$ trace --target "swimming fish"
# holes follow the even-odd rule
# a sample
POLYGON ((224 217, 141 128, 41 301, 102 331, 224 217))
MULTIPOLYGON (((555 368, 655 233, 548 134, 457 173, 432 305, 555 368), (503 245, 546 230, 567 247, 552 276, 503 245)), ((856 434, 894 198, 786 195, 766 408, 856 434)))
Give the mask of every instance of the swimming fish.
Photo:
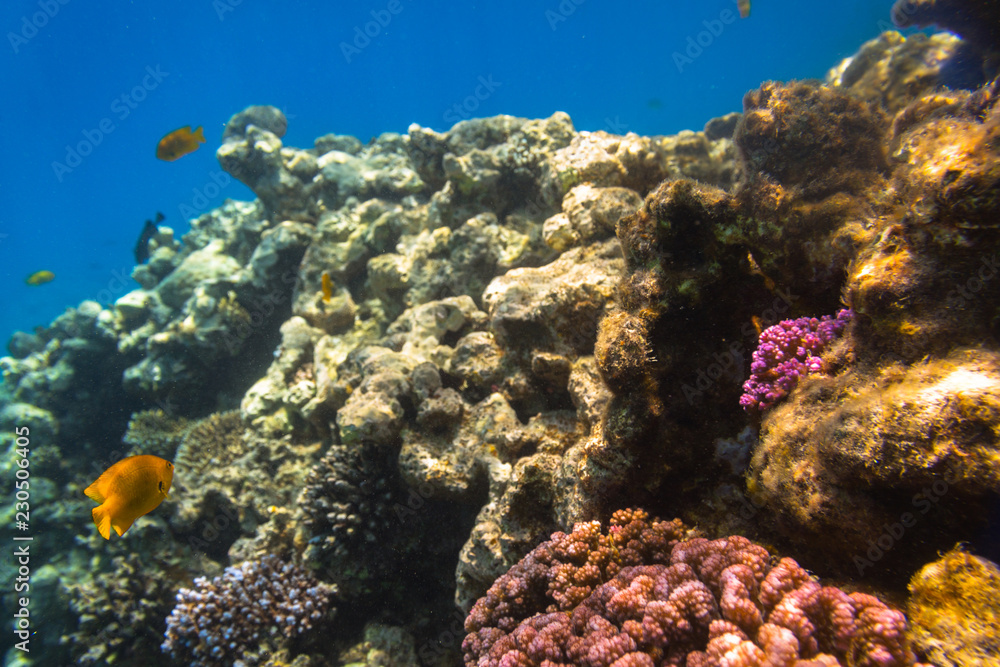
POLYGON ((203 133, 203 128, 200 126, 192 132, 191 126, 185 126, 167 134, 159 141, 156 152, 156 158, 167 161, 174 161, 196 150, 200 143, 205 143, 206 140, 203 133))
POLYGON ((139 455, 125 458, 112 465, 93 483, 84 490, 85 495, 100 504, 92 510, 93 521, 104 539, 110 539, 110 529, 114 529, 119 536, 123 536, 136 519, 152 511, 166 498, 172 482, 174 467, 172 463, 154 455, 139 455))
POLYGON ((141 234, 134 249, 135 260, 137 264, 141 264, 148 260, 149 256, 148 244, 151 238, 157 233, 158 229, 157 224, 164 220, 165 216, 161 212, 157 212, 155 222, 146 220, 141 234))
POLYGON ((34 286, 42 285, 51 281, 55 278, 55 274, 53 272, 46 270, 41 270, 32 274, 25 279, 26 284, 34 286))
POLYGON ((751 4, 751 0, 737 0, 738 8, 741 18, 748 18, 750 14, 751 4))
POLYGON ((332 281, 328 272, 323 272, 321 278, 322 298, 325 303, 329 303, 332 298, 332 281))

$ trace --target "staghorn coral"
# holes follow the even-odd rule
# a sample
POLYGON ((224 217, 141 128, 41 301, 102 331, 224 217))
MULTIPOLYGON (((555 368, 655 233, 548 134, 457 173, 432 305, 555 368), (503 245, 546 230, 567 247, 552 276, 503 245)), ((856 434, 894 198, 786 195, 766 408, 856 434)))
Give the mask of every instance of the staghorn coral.
POLYGON ((337 589, 317 582, 296 565, 284 562, 276 556, 268 555, 261 559, 226 568, 223 574, 210 580, 195 578, 194 588, 182 588, 177 595, 177 604, 169 615, 161 649, 192 666, 216 665, 223 661, 241 661, 257 665, 261 657, 281 649, 289 640, 324 622, 337 589))
POLYGON ((576 664, 597 667, 651 666, 660 664, 705 667, 789 664, 805 659, 826 665, 889 667, 918 664, 905 635, 906 617, 872 596, 819 585, 790 557, 773 564, 769 551, 739 535, 711 541, 701 538, 678 540, 680 525, 651 521, 641 511, 618 512, 605 536, 596 522, 578 524, 570 535, 557 533, 504 575, 472 609, 466 621, 467 636, 463 644, 466 667, 494 667, 510 665, 576 664), (643 538, 667 525, 672 529, 653 545, 643 538), (625 548, 622 555, 610 548, 615 542, 625 548))
POLYGON ((910 595, 906 606, 911 625, 909 636, 915 646, 941 667, 955 667, 986 666, 994 663, 1000 652, 1000 570, 995 563, 969 553, 959 545, 933 562, 926 565, 912 577, 909 585, 910 595))
POLYGON ((825 349, 841 332, 854 314, 849 310, 843 309, 835 316, 825 316, 820 319, 803 317, 792 320, 784 320, 762 332, 751 362, 751 376, 744 384, 744 393, 739 403, 747 410, 765 411, 786 396, 795 386, 803 375, 824 372, 822 356, 825 349))

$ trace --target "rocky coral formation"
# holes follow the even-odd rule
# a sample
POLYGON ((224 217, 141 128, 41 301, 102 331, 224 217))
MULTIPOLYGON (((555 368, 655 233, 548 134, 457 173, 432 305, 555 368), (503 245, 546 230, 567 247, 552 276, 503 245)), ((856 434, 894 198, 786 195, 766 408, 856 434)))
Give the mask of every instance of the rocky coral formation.
POLYGON ((987 665, 1000 654, 1000 570, 995 563, 971 554, 958 546, 923 568, 913 576, 909 584, 910 596, 907 605, 907 613, 911 621, 910 636, 914 646, 940 667, 955 667, 967 665, 987 665))
MULTIPOLYGON (((978 92, 935 94, 911 102, 890 121, 880 109, 836 89, 797 83, 768 84, 749 94, 735 136, 744 178, 731 193, 683 180, 668 181, 648 197, 641 211, 621 219, 618 230, 629 269, 619 288, 621 309, 603 320, 595 354, 603 377, 614 393, 603 431, 608 442, 666 460, 677 472, 706 470, 708 442, 733 435, 743 427, 728 411, 715 412, 720 401, 734 400, 756 331, 784 316, 833 311, 842 296, 855 311, 858 329, 832 348, 822 362, 829 375, 803 381, 763 423, 748 485, 754 502, 774 509, 781 526, 820 553, 848 553, 865 573, 890 550, 871 547, 895 524, 932 482, 950 488, 956 501, 943 517, 949 528, 931 540, 938 548, 977 524, 975 509, 1000 492, 994 481, 998 429, 991 408, 997 397, 991 359, 996 305, 983 286, 995 273, 988 263, 995 239, 997 165, 995 84, 978 92), (692 427, 688 417, 693 407, 703 418, 692 427), (691 331, 714 333, 693 340, 691 331), (934 401, 923 400, 931 384, 934 401), (953 424, 954 428, 937 429, 930 424, 953 424)), ((894 550, 879 568, 905 555, 916 563, 934 553, 928 542, 919 550, 894 550)), ((639 477, 646 486, 678 480, 652 467, 639 477)), ((927 537, 927 525, 911 531, 927 537)))
POLYGON ((998 163, 995 138, 1000 127, 992 86, 976 93, 952 93, 920 99, 899 113, 884 140, 894 154, 893 204, 868 223, 879 233, 859 247, 843 290, 861 326, 847 337, 834 366, 843 369, 834 377, 810 379, 808 391, 797 392, 765 422, 750 481, 755 497, 777 509, 779 518, 823 542, 822 534, 836 526, 836 547, 853 554, 856 567, 866 573, 875 562, 908 558, 912 567, 965 534, 974 533, 986 514, 976 515, 1000 493, 996 461, 1000 430, 995 404, 1000 400, 1000 380, 995 371, 994 323, 998 306, 986 284, 996 275, 992 253, 1000 241, 996 234, 998 163), (893 527, 905 519, 908 549, 894 549, 893 527), (942 513, 934 523, 921 520, 933 509, 942 513))
POLYGON ((80 618, 78 629, 62 639, 71 646, 75 664, 83 665, 126 664, 154 664, 160 657, 159 646, 163 638, 164 620, 171 610, 176 586, 168 579, 149 572, 151 564, 143 562, 137 553, 113 558, 112 571, 97 574, 92 580, 69 586, 72 611, 80 618))
POLYGON ((217 665, 222 661, 253 661, 278 650, 288 641, 325 622, 336 592, 333 588, 317 582, 297 566, 283 562, 275 556, 266 556, 262 559, 227 568, 221 576, 211 579, 197 578, 192 589, 182 588, 177 596, 177 604, 168 616, 162 650, 193 666, 217 665))
POLYGON ((960 36, 967 47, 961 59, 972 62, 957 62, 954 67, 969 70, 963 78, 965 84, 979 85, 1000 72, 1000 11, 994 3, 977 0, 897 0, 892 8, 892 19, 899 27, 925 27, 933 25, 953 32, 960 36))
MULTIPOLYGON (((858 567, 874 586, 972 533, 997 495, 997 304, 994 291, 997 206, 997 83, 972 93, 934 90, 957 47, 953 38, 886 34, 832 72, 830 85, 768 83, 746 96, 744 112, 709 121, 704 130, 660 138, 576 131, 565 113, 536 121, 505 116, 461 122, 446 133, 415 126, 370 141, 328 134, 304 149, 282 144, 288 120, 274 107, 250 107, 232 118, 217 156, 226 171, 255 190, 256 203, 229 202, 193 220, 181 243, 163 226, 150 244, 151 260, 133 273, 141 287, 107 306, 88 301, 41 332, 16 335, 1 366, 11 398, 0 413, 3 423, 31 423, 51 444, 39 447, 31 485, 41 503, 38 527, 76 562, 90 562, 96 540, 73 540, 81 521, 85 466, 114 458, 129 415, 128 448, 177 454, 176 500, 145 520, 164 544, 185 543, 210 559, 199 572, 272 554, 293 557, 339 588, 352 612, 323 650, 377 663, 387 655, 451 658, 437 627, 457 605, 467 608, 546 535, 634 503, 665 508, 717 536, 744 530, 758 539, 777 527, 824 571, 858 567), (823 374, 807 374, 763 415, 759 437, 738 403, 758 332, 783 320, 837 311, 843 299, 856 313, 853 324, 822 353, 823 374), (400 629, 390 640, 357 641, 374 618, 400 629), (753 449, 745 496, 737 486, 753 449)), ((656 582, 659 571, 620 572, 629 548, 595 532, 614 548, 598 574, 560 560, 556 569, 577 582, 572 607, 606 614, 612 596, 656 582)), ((788 647, 786 632, 719 626, 706 661, 788 647)), ((323 664, 282 641, 273 663, 323 664)), ((883 608, 852 597, 850 615, 883 614, 883 608)), ((844 604, 841 593, 822 593, 819 604, 844 604)), ((643 609, 663 606, 647 594, 643 609)))
POLYGON ((703 538, 682 539, 681 524, 650 521, 644 513, 631 510, 616 513, 605 535, 597 522, 577 525, 571 534, 556 533, 498 580, 471 611, 466 622, 465 662, 468 667, 507 665, 580 664, 603 666, 678 664, 713 666, 730 665, 790 664, 801 660, 826 665, 917 665, 906 635, 906 617, 869 594, 847 592, 817 583, 793 559, 785 558, 775 564, 768 550, 738 536, 709 541, 703 538))

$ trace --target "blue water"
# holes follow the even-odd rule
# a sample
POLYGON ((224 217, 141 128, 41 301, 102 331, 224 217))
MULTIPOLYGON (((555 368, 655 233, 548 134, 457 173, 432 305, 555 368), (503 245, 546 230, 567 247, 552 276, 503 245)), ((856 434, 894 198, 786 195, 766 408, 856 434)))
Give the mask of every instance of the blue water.
POLYGON ((352 134, 365 141, 381 132, 405 132, 412 122, 443 131, 461 117, 506 114, 543 118, 560 109, 569 113, 578 129, 661 134, 701 128, 708 119, 741 108, 742 95, 764 80, 818 77, 886 27, 891 0, 823 2, 754 0, 750 19, 738 19, 734 0, 611 2, 596 0, 510 0, 491 2, 372 0, 337 3, 249 0, 95 3, 82 0, 5 0, 0 11, 0 69, 7 102, 3 111, 0 225, 0 337, 5 343, 13 329, 33 329, 86 298, 108 302, 138 286, 126 278, 134 263, 132 250, 144 220, 161 210, 179 235, 189 228, 182 212, 207 210, 228 198, 253 199, 252 193, 235 180, 220 189, 212 179, 222 173, 213 155, 228 117, 250 104, 273 104, 290 117, 286 144, 305 148, 324 133, 352 134), (207 145, 172 164, 155 159, 155 146, 164 133, 187 124, 204 126, 207 145), (42 268, 56 272, 55 281, 38 287, 25 286, 24 277, 42 268), (351 44, 366 27, 376 36, 351 44), (74 159, 70 148, 90 153, 74 159))

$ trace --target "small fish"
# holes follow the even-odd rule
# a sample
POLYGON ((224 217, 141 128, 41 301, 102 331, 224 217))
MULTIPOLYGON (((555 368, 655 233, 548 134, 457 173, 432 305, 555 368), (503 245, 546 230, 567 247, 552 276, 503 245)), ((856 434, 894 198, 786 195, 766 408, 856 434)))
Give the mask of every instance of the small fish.
POLYGON ((329 303, 332 298, 332 281, 328 272, 323 272, 321 278, 322 298, 325 303, 329 303))
POLYGON ((155 221, 146 220, 143 229, 134 249, 135 260, 137 264, 141 264, 147 261, 149 257, 149 253, 148 244, 150 240, 158 231, 157 225, 166 218, 161 212, 157 212, 155 221))
POLYGON ((41 270, 32 274, 25 279, 26 284, 34 286, 42 285, 51 281, 55 278, 55 274, 53 272, 46 270, 41 270))
POLYGON ((750 16, 751 4, 751 0, 737 0, 738 7, 741 18, 747 18, 750 16))
POLYGON ((192 132, 191 126, 185 126, 167 134, 159 141, 156 152, 156 157, 165 161, 174 161, 196 150, 200 143, 205 143, 206 140, 203 133, 203 128, 200 126, 192 132))
POLYGON ((136 519, 152 511, 165 499, 172 483, 174 467, 172 463, 154 455, 139 455, 125 458, 112 465, 93 483, 84 490, 85 495, 100 504, 92 510, 93 521, 104 539, 110 539, 110 529, 114 529, 119 536, 123 536, 136 519))

